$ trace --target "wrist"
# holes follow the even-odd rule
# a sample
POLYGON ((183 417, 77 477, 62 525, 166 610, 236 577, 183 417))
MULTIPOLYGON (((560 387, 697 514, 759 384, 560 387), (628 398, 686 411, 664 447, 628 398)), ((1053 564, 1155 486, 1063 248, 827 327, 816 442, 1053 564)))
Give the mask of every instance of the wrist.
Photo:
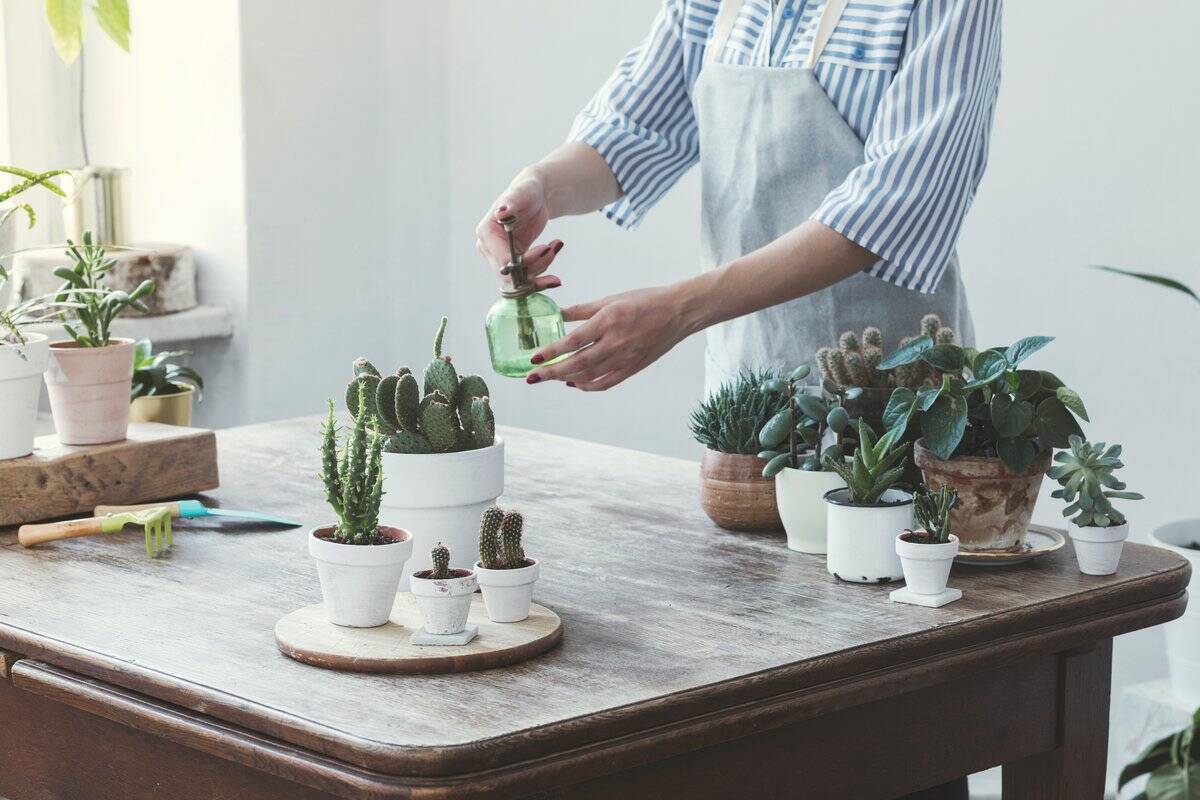
POLYGON ((552 170, 543 162, 538 162, 523 169, 514 179, 512 183, 513 187, 524 185, 535 185, 541 196, 545 208, 550 219, 560 216, 559 210, 558 195, 553 178, 552 170))
POLYGON ((677 283, 672 292, 672 310, 683 338, 699 332, 711 325, 709 293, 704 279, 708 276, 703 275, 677 283))

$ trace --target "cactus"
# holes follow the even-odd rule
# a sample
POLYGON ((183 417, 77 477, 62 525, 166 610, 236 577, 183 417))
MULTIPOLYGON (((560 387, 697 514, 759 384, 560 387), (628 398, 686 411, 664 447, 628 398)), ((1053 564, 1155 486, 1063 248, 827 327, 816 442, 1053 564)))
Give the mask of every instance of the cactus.
POLYGON ((431 559, 433 567, 429 571, 428 578, 434 580, 446 580, 453 577, 452 573, 449 567, 450 559, 450 551, 445 545, 440 542, 431 550, 431 559))
MULTIPOLYGON (((879 365, 883 359, 883 335, 878 327, 870 326, 863 331, 861 338, 852 331, 845 331, 839 338, 837 347, 825 347, 818 350, 815 359, 820 377, 836 387, 885 388, 906 387, 914 390, 927 385, 935 385, 939 379, 932 367, 924 363, 906 364, 890 369, 880 369, 879 365)), ((920 335, 902 338, 900 347, 923 335, 927 335, 937 344, 956 344, 956 332, 945 326, 936 314, 927 314, 919 321, 920 335)))
POLYGON ((527 566, 529 562, 525 555, 522 545, 523 517, 521 513, 514 511, 504 512, 496 506, 484 510, 480 523, 479 544, 480 564, 487 569, 515 569, 527 566))
POLYGON ((928 540, 932 543, 948 543, 951 531, 950 515, 958 500, 958 491, 945 485, 935 492, 922 485, 913 493, 913 515, 915 523, 928 534, 928 540))
MULTIPOLYGON (((379 509, 383 492, 382 452, 383 440, 376 422, 365 415, 359 415, 339 457, 338 448, 338 428, 334 414, 334 404, 330 399, 327 419, 323 429, 321 476, 325 487, 326 499, 338 518, 338 523, 331 538, 335 541, 346 544, 373 544, 378 542, 379 509), (368 440, 368 420, 372 431, 368 440)), ((365 405, 365 384, 359 384, 358 406, 365 405)))
POLYGON ((522 547, 521 540, 523 529, 523 517, 519 512, 511 511, 506 513, 501 526, 500 537, 505 568, 513 569, 525 566, 526 558, 522 547))
POLYGON ((484 511, 481 517, 479 537, 479 546, 480 564, 487 569, 502 569, 502 560, 499 533, 504 516, 504 512, 496 507, 490 507, 484 511))
POLYGON ((409 367, 401 367, 394 375, 382 376, 379 370, 365 358, 357 358, 353 364, 354 376, 347 389, 346 406, 356 419, 363 414, 377 419, 386 452, 414 454, 457 451, 490 447, 495 441, 495 423, 486 382, 478 375, 459 376, 449 355, 443 355, 442 346, 448 319, 442 317, 434 341, 434 358, 427 367, 420 385, 409 367))

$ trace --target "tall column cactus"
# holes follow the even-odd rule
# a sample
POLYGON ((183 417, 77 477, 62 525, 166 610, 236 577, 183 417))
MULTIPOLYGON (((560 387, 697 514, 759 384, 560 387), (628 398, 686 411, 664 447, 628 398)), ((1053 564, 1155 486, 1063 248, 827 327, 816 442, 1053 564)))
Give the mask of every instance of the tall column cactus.
MULTIPOLYGON (((331 538, 340 543, 362 545, 377 543, 379 539, 379 509, 383 493, 382 438, 373 420, 368 438, 368 415, 359 415, 339 455, 338 429, 332 400, 330 400, 328 414, 323 430, 321 476, 325 487, 326 499, 339 520, 331 538)), ((360 386, 360 402, 364 401, 362 394, 365 390, 360 386)))
POLYGON ((480 525, 479 542, 480 564, 487 569, 502 569, 502 559, 499 534, 504 515, 503 511, 496 507, 490 507, 483 512, 480 525))
POLYGON ((523 529, 523 516, 518 512, 512 511, 505 514, 500 533, 504 561, 506 567, 512 569, 524 566, 526 560, 521 541, 523 529))
POLYGON ((480 565, 486 569, 514 569, 526 566, 528 561, 522 547, 523 517, 518 511, 505 512, 495 506, 485 510, 481 517, 479 541, 480 565))

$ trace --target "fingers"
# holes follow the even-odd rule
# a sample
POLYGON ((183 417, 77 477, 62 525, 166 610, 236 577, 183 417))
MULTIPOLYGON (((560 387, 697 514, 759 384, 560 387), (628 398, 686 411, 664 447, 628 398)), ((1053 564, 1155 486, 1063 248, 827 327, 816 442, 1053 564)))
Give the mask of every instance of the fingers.
POLYGON ((544 275, 532 279, 532 283, 537 291, 544 291, 561 287, 562 283, 560 278, 555 275, 544 275))
POLYGON ((540 368, 528 377, 535 379, 528 382, 535 383, 550 380, 581 382, 593 381, 611 371, 616 366, 617 356, 605 347, 602 339, 590 345, 578 350, 563 360, 540 368))
POLYGON ((621 369, 616 369, 594 380, 579 382, 573 382, 569 381, 567 385, 573 388, 588 392, 599 391, 603 391, 613 387, 624 381, 629 375, 628 371, 621 369))
POLYGON ((579 304, 568 307, 562 310, 564 321, 571 322, 576 322, 589 320, 602 308, 607 304, 608 298, 588 303, 579 304))
POLYGON ((549 267, 565 244, 557 239, 547 244, 532 247, 525 254, 523 260, 528 276, 533 277, 541 274, 549 267))
MULTIPOLYGON (((540 349, 531 356, 531 364, 539 365, 552 361, 562 355, 580 350, 598 341, 601 333, 600 328, 594 323, 586 323, 576 328, 557 341, 540 349)), ((527 377, 527 382, 534 383, 544 379, 557 379, 558 375, 562 374, 561 365, 551 365, 534 371, 527 377)))

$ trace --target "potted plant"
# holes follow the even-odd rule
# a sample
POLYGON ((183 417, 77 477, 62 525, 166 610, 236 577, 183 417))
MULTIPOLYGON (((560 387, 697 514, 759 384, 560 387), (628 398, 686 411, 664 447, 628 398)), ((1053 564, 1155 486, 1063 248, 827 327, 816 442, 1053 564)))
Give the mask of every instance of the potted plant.
POLYGON ((72 339, 50 342, 50 356, 46 379, 58 439, 65 444, 92 444, 122 440, 126 437, 129 414, 128 403, 133 367, 134 340, 113 338, 110 333, 111 323, 129 307, 145 311, 141 298, 154 291, 153 281, 144 281, 131 293, 106 289, 102 279, 115 262, 106 257, 104 248, 92 244, 90 235, 85 235, 82 246, 68 241, 67 253, 74 261, 74 267, 60 267, 53 273, 65 281, 55 300, 68 306, 60 315, 65 330, 72 339))
POLYGON ((1024 538, 1053 449, 1067 446, 1069 436, 1083 434, 1075 417, 1088 418, 1082 399, 1051 372, 1020 368, 1021 363, 1054 339, 1042 336, 1027 337, 1007 347, 979 351, 945 343, 938 344, 924 335, 899 348, 881 363, 886 369, 920 362, 935 369, 941 377, 937 384, 914 390, 903 387, 894 390, 884 414, 885 426, 905 432, 910 424, 919 426, 920 439, 914 444, 914 458, 929 488, 953 487, 959 497, 951 521, 963 552, 1017 550, 1024 546, 1024 538))
POLYGON ((478 587, 475 572, 469 569, 454 569, 450 567, 451 553, 444 544, 440 543, 431 549, 430 558, 431 568, 414 572, 410 581, 412 593, 416 600, 427 633, 437 635, 451 635, 460 633, 465 630, 473 595, 478 587))
POLYGON ((840 460, 845 456, 839 438, 850 426, 850 417, 842 406, 843 399, 856 397, 862 389, 850 388, 828 400, 805 392, 803 382, 811 370, 807 365, 800 365, 788 378, 768 381, 761 387, 764 394, 783 391, 787 404, 763 425, 759 434, 759 444, 767 449, 759 453, 759 457, 766 460, 761 476, 774 479, 777 504, 790 550, 812 554, 827 553, 826 534, 827 511, 822 499, 828 491, 846 485, 839 474, 825 464, 825 458, 840 460), (835 442, 827 448, 826 440, 831 433, 835 442))
POLYGON ((384 488, 383 519, 411 529, 415 537, 415 554, 400 585, 407 589, 407 574, 430 567, 429 554, 434 543, 445 542, 456 559, 453 568, 470 568, 476 548, 475 533, 482 511, 493 504, 504 488, 504 441, 495 437, 495 422, 486 382, 477 375, 460 376, 448 355, 442 355, 442 342, 448 320, 443 316, 434 341, 434 358, 425 369, 421 385, 409 367, 402 367, 393 375, 383 376, 365 357, 355 360, 353 377, 347 392, 347 405, 352 415, 375 419, 384 435, 383 454, 384 488), (363 402, 359 403, 359 386, 364 389, 363 402))
POLYGON ((734 379, 723 384, 692 411, 690 426, 694 439, 705 446, 700 467, 700 499, 703 510, 716 525, 727 530, 745 532, 780 530, 781 522, 777 506, 775 481, 762 475, 765 461, 758 455, 758 432, 787 402, 783 391, 762 391, 763 386, 778 377, 772 370, 744 371, 734 379))
POLYGON ((1132 762, 1122 769, 1118 781, 1119 792, 1131 781, 1143 775, 1149 776, 1144 789, 1134 800, 1194 800, 1200 793, 1200 708, 1193 715, 1190 725, 1151 744, 1132 762))
POLYGON ((500 508, 493 507, 484 511, 480 521, 479 542, 479 560, 474 567, 488 617, 494 622, 509 623, 524 620, 529 614, 533 585, 539 577, 539 560, 526 558, 522 545, 523 516, 517 511, 503 512, 500 508))
POLYGON ((404 567, 413 550, 412 536, 404 530, 379 524, 379 512, 383 489, 381 456, 382 438, 377 429, 372 429, 368 438, 367 417, 358 418, 340 453, 337 421, 331 400, 321 443, 321 473, 327 502, 337 517, 337 523, 314 528, 308 538, 309 554, 316 560, 326 616, 332 624, 351 627, 375 627, 388 622, 404 567))
POLYGON ((1062 486, 1051 494, 1069 504, 1063 511, 1063 516, 1075 515, 1070 521, 1069 533, 1073 541, 1080 572, 1091 575, 1109 575, 1117 571, 1124 540, 1128 537, 1129 526, 1125 516, 1111 504, 1113 499, 1133 500, 1144 499, 1142 494, 1125 490, 1127 485, 1116 478, 1115 471, 1125 465, 1120 460, 1122 446, 1088 442, 1073 434, 1069 439, 1070 450, 1056 453, 1054 459, 1059 464, 1049 469, 1047 474, 1062 486))
POLYGON ((896 441, 899 435, 895 428, 886 432, 876 440, 873 431, 859 418, 857 425, 859 444, 850 463, 826 456, 826 464, 843 478, 847 487, 832 490, 825 494, 828 510, 828 541, 827 570, 836 577, 849 582, 879 583, 897 580, 904 574, 894 542, 898 533, 913 526, 912 494, 893 487, 903 474, 907 444, 896 441))
POLYGON ((945 594, 952 563, 958 552, 958 539, 951 531, 951 512, 957 501, 957 491, 945 486, 933 493, 922 485, 913 494, 913 515, 917 528, 900 534, 895 539, 895 549, 900 558, 907 590, 913 594, 925 597, 937 597, 945 594))
POLYGON ((190 427, 192 421, 193 401, 202 399, 203 379, 193 368, 172 363, 168 359, 190 355, 190 351, 164 351, 153 354, 151 342, 147 339, 137 341, 134 350, 134 368, 132 382, 130 416, 131 421, 154 422, 190 427))

